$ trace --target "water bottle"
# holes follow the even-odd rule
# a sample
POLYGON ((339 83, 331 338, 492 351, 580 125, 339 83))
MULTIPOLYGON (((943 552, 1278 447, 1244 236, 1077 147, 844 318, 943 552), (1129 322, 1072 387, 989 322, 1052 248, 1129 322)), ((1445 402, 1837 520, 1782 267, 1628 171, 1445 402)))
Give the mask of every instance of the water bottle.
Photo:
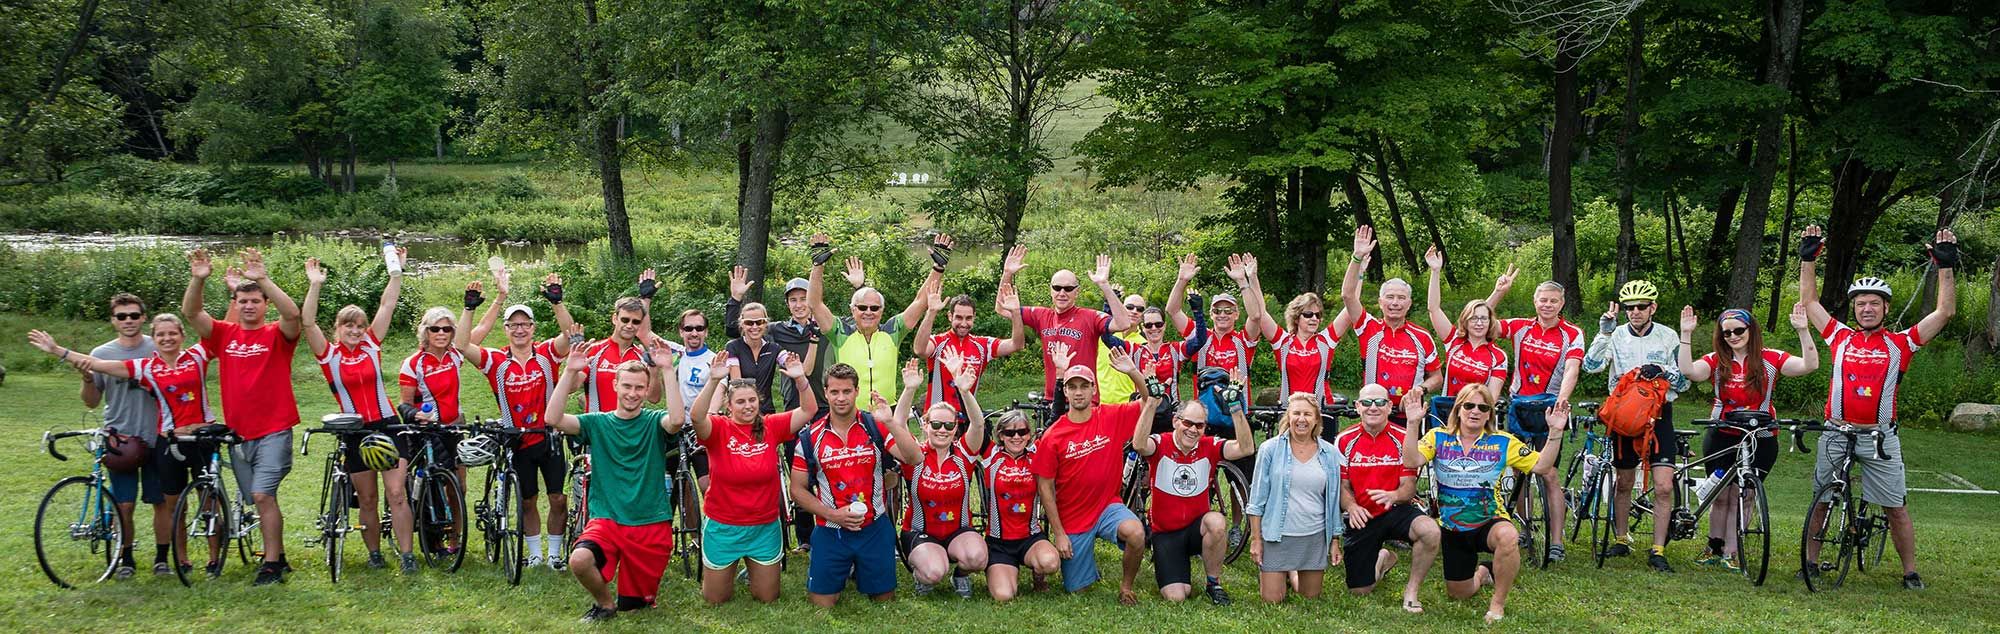
POLYGON ((397 256, 397 245, 391 240, 384 240, 381 247, 387 269, 391 273, 398 273, 402 272, 402 262, 397 256))
POLYGON ((1708 476, 1693 483, 1693 488, 1695 495, 1695 505, 1699 506, 1710 498, 1711 494, 1721 485, 1722 479, 1719 472, 1711 472, 1708 476))
POLYGON ((423 414, 433 415, 432 423, 437 423, 434 417, 436 409, 434 404, 430 402, 424 402, 421 406, 419 411, 423 414))

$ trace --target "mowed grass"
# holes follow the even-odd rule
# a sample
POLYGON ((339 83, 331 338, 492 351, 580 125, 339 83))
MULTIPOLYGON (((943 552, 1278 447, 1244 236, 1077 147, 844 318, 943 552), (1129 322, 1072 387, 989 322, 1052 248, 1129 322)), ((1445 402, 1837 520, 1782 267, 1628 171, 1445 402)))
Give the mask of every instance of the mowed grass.
MULTIPOLYGON (((1176 606, 1155 598, 1150 564, 1140 574, 1141 606, 1118 607, 1113 580, 1077 595, 1031 594, 1005 606, 986 599, 982 576, 974 576, 976 599, 963 602, 947 592, 876 605, 850 593, 834 610, 813 609, 803 597, 804 559, 794 556, 776 605, 759 605, 743 594, 727 606, 707 607, 673 561, 655 609, 626 615, 596 628, 575 623, 587 602, 579 586, 565 573, 530 569, 520 587, 510 587, 473 552, 457 575, 427 570, 413 577, 367 568, 358 536, 349 540, 345 580, 328 584, 321 549, 306 546, 326 444, 298 461, 281 494, 288 518, 286 545, 297 570, 283 586, 251 587, 251 568, 235 564, 223 579, 190 588, 150 575, 65 592, 48 583, 35 562, 31 523, 40 496, 57 478, 84 471, 81 461, 57 462, 41 452, 40 432, 76 428, 82 414, 73 374, 16 374, 0 390, 0 487, 0 514, 10 519, 0 537, 6 583, 0 586, 0 628, 9 631, 524 631, 557 630, 658 631, 662 628, 749 631, 907 631, 919 629, 985 631, 1303 631, 1309 629, 1377 631, 1477 627, 1486 599, 1457 603, 1446 598, 1436 570, 1423 588, 1426 615, 1403 615, 1395 591, 1406 578, 1406 566, 1391 572, 1382 592, 1358 599, 1339 591, 1339 570, 1329 570, 1329 595, 1270 607, 1257 601, 1253 568, 1246 556, 1228 569, 1224 579, 1238 603, 1221 609, 1199 600, 1176 606)), ((1552 571, 1525 571, 1511 598, 1505 629, 1560 631, 1991 631, 2000 618, 2000 576, 1990 561, 2000 496, 1912 493, 1927 591, 1915 593, 1900 589, 1892 550, 1884 570, 1855 575, 1838 591, 1811 594, 1791 578, 1811 462, 1807 455, 1783 454, 1772 483, 1775 536, 1771 581, 1755 588, 1739 577, 1694 567, 1697 544, 1679 542, 1669 547, 1678 575, 1647 573, 1639 556, 1611 561, 1603 571, 1593 568, 1580 548, 1552 571)), ((2000 437, 1913 430, 1904 433, 1911 470, 1951 472, 1984 488, 2000 488, 2000 437)), ((301 366, 295 389, 309 421, 331 405, 317 374, 301 366)), ((1015 396, 1035 381, 1024 376, 988 384, 989 402, 1015 396)), ((1116 578, 1117 554, 1100 546, 1099 563, 1108 580, 1116 578)), ((474 413, 490 412, 489 400, 466 392, 474 413)), ((151 531, 141 528, 139 559, 147 564, 151 531)))

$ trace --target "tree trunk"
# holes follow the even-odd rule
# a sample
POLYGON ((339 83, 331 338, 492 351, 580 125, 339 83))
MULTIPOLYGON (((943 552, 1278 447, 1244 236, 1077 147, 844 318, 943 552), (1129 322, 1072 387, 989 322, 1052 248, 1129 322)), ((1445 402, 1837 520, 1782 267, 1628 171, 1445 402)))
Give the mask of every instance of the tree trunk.
MULTIPOLYGON (((1730 281, 1724 305, 1732 307, 1749 307, 1754 305, 1767 217, 1781 150, 1780 135, 1786 109, 1781 105, 1764 112, 1757 131, 1753 178, 1749 189, 1730 267, 1730 281)), ((1802 0, 1769 0, 1767 7, 1767 39, 1771 42, 1764 73, 1768 85, 1789 96, 1791 72, 1798 46, 1802 17, 1802 0)))
POLYGON ((445 158, 445 143, 443 127, 440 123, 435 129, 434 154, 435 158, 440 159, 445 158))
POLYGON ((2000 351, 2000 256, 1996 256, 1995 265, 1988 270, 1996 273, 1987 276, 1991 279, 1989 284, 1988 307, 1985 319, 1985 334, 1986 348, 1988 352, 2000 351))
POLYGON ((766 274, 767 254, 776 180, 781 162, 781 155, 790 133, 791 117, 782 107, 755 113, 753 134, 747 164, 739 167, 739 172, 746 175, 742 185, 743 199, 738 211, 739 230, 737 264, 745 267, 753 284, 747 299, 761 302, 763 280, 766 274))
POLYGON ((343 177, 343 193, 351 194, 355 193, 358 167, 358 151, 353 134, 348 134, 346 140, 346 154, 344 158, 343 177))
POLYGON ((1619 174, 1618 209, 1619 230, 1615 255, 1615 285, 1621 285, 1631 278, 1632 271, 1639 265, 1635 232, 1634 200, 1637 176, 1635 137, 1639 126, 1639 84, 1642 78, 1645 25, 1642 14, 1635 12, 1630 19, 1630 36, 1627 53, 1624 103, 1615 165, 1619 174))
POLYGON ((8 125, 7 136, 15 136, 24 131, 32 105, 37 103, 48 104, 54 102, 71 76, 70 67, 72 61, 84 48, 92 33, 96 32, 95 13, 99 5, 98 0, 85 0, 79 10, 79 20, 72 39, 57 59, 55 66, 52 70, 50 83, 39 100, 29 99, 22 100, 8 125))
POLYGON ((320 149, 316 143, 306 143, 303 148, 303 156, 302 161, 308 169, 309 177, 324 184, 325 179, 320 158, 320 149))
POLYGON ((1387 144, 1377 135, 1378 154, 1374 159, 1376 179, 1380 182, 1395 238, 1404 261, 1407 273, 1413 277, 1423 274, 1423 270, 1408 237, 1405 224, 1401 216, 1401 210, 1393 181, 1390 177, 1387 144))
POLYGON ((1577 60, 1567 54, 1558 54, 1556 62, 1557 71, 1554 77, 1554 118, 1549 145, 1549 193, 1553 248, 1552 275, 1564 288, 1566 312, 1573 317, 1585 314, 1580 293, 1580 278, 1575 250, 1575 235, 1571 169, 1575 142, 1580 131, 1581 122, 1578 104, 1578 79, 1577 60))
MULTIPOLYGON (((1360 179, 1359 166, 1346 171, 1343 175, 1343 188, 1347 203, 1353 213, 1356 227, 1363 225, 1374 225, 1365 189, 1360 179)), ((1379 242, 1370 256, 1371 260, 1366 272, 1367 279, 1378 283, 1384 279, 1382 268, 1381 248, 1379 242)), ((1315 292, 1322 288, 1315 286, 1315 292)), ((1323 262, 1318 268, 1324 269, 1323 262)), ((1307 170, 1311 173, 1318 170, 1307 170)), ((1334 226, 1330 223, 1324 226, 1334 226)))
POLYGON ((1891 201, 1890 190, 1899 174, 1896 169, 1878 171, 1869 167, 1861 159, 1850 156, 1833 166, 1833 196, 1825 236, 1825 251, 1820 259, 1823 278, 1820 289, 1820 302, 1831 314, 1842 315, 1847 305, 1846 290, 1859 271, 1859 254, 1873 227, 1891 201))
POLYGON ((635 256, 627 212, 622 175, 622 150, 620 132, 621 115, 613 116, 614 107, 603 99, 614 81, 606 54, 598 48, 597 36, 601 27, 596 0, 583 0, 586 34, 586 54, 589 64, 580 104, 584 110, 585 124, 591 129, 595 167, 600 181, 610 247, 615 258, 629 260, 635 256))
POLYGON ((1387 139, 1388 152, 1413 199, 1431 240, 1431 244, 1436 246, 1447 265, 1442 272, 1447 283, 1456 284, 1456 279, 1449 265, 1450 260, 1448 251, 1438 225, 1420 188, 1415 185, 1408 166, 1397 143, 1392 139, 1387 139))
MULTIPOLYGON (((1739 181, 1730 184, 1723 189, 1719 196, 1708 244, 1704 250, 1703 265, 1699 271, 1698 306, 1711 308, 1719 305, 1726 289, 1724 264, 1732 228, 1736 223, 1736 212, 1743 196, 1744 185, 1739 181)), ((1736 158, 1739 165, 1748 168, 1752 165, 1754 144, 1750 139, 1737 144, 1736 158)))
POLYGON ((1798 150, 1797 145, 1797 127, 1795 122, 1788 129, 1789 159, 1786 166, 1787 180, 1787 199, 1779 237, 1778 262, 1774 270, 1770 299, 1771 308, 1766 319, 1765 331, 1775 331, 1781 312, 1788 314, 1789 309, 1781 309, 1781 300, 1787 268, 1787 261, 1799 189, 1797 181, 1798 150))

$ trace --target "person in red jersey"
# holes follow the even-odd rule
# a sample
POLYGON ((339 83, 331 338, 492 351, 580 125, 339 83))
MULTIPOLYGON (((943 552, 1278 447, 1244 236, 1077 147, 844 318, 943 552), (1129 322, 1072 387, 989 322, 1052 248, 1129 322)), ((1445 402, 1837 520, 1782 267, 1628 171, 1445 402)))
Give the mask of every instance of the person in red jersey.
POLYGON ((1452 397, 1469 384, 1483 384, 1491 394, 1501 394, 1509 373, 1508 355, 1496 342, 1499 331, 1493 307, 1512 285, 1518 270, 1510 263, 1507 271, 1496 279, 1493 292, 1486 299, 1469 301, 1461 310, 1457 320, 1453 321, 1445 311, 1440 282, 1441 273, 1445 263, 1443 255, 1434 244, 1424 255, 1429 271, 1427 304, 1433 332, 1443 332, 1444 385, 1442 394, 1432 398, 1425 428, 1441 425, 1449 413, 1452 397))
MULTIPOLYGON (((1146 460, 1151 477, 1148 515, 1156 582, 1162 598, 1176 603, 1192 594, 1191 559, 1199 553, 1206 573, 1205 592, 1214 605, 1228 605, 1232 601, 1220 582, 1229 532, 1225 515, 1211 509, 1210 498, 1220 463, 1254 456, 1257 447, 1241 402, 1224 403, 1236 432, 1229 441, 1207 434, 1208 410, 1199 400, 1189 400, 1178 404, 1172 418, 1171 432, 1154 434, 1150 418, 1142 418, 1134 427, 1131 440, 1133 450, 1146 460)), ((1149 393, 1165 386, 1156 377, 1148 377, 1145 386, 1149 393)), ((1160 315, 1149 313, 1148 320, 1160 315)))
MULTIPOLYGON (((1772 400, 1778 376, 1805 376, 1819 369, 1818 353, 1802 303, 1795 303, 1789 321, 1799 339, 1801 354, 1795 356, 1785 351, 1764 347, 1763 332, 1747 309, 1730 309, 1721 313, 1713 339, 1713 351, 1695 360, 1690 345, 1699 320, 1692 306, 1684 307, 1680 321, 1680 347, 1678 364, 1683 375, 1695 382, 1714 380, 1715 393, 1709 419, 1721 419, 1730 412, 1753 411, 1775 416, 1772 400)), ((1737 484, 1721 480, 1724 472, 1736 463, 1733 451, 1742 442, 1755 442, 1751 476, 1760 482, 1775 464, 1779 447, 1774 429, 1748 434, 1736 426, 1710 427, 1703 436, 1701 455, 1712 456, 1706 465, 1709 476, 1696 484, 1697 497, 1718 495, 1710 505, 1709 549, 1696 564, 1736 570, 1734 556, 1738 551, 1738 518, 1741 502, 1737 484)))
MULTIPOLYGON (((582 410, 587 413, 608 411, 616 406, 617 395, 615 391, 617 368, 628 361, 639 361, 651 376, 651 383, 661 383, 661 373, 668 370, 647 364, 650 359, 645 343, 655 338, 648 327, 649 312, 644 301, 636 297, 624 297, 614 303, 610 337, 589 344, 584 348, 589 378, 583 387, 582 410)), ((659 403, 663 386, 649 390, 645 396, 647 403, 659 403)))
MULTIPOLYGON (((1584 335, 1582 330, 1560 316, 1565 305, 1564 288, 1556 282, 1548 281, 1538 285, 1534 293, 1535 317, 1502 319, 1499 323, 1498 336, 1512 341, 1512 356, 1515 364, 1508 403, 1507 431, 1534 448, 1540 448, 1549 436, 1544 413, 1552 408, 1567 405, 1584 362, 1584 335)), ((1564 541, 1567 513, 1565 496, 1550 496, 1548 500, 1551 538, 1546 553, 1550 561, 1561 561, 1567 556, 1564 541)), ((1549 491, 1562 490, 1556 470, 1538 473, 1549 491)), ((1497 288, 1489 306, 1495 306, 1506 289, 1497 288)), ((1560 455, 1555 455, 1556 464, 1560 465, 1560 455)))
POLYGON ((1037 592, 1046 589, 1046 577, 1058 571, 1061 559, 1054 546, 1047 538, 1040 499, 1032 466, 1036 450, 1033 426, 1024 410, 1011 409, 1001 413, 994 431, 997 438, 981 461, 981 491, 984 497, 987 556, 986 581, 990 596, 997 602, 1010 602, 1018 593, 1021 570, 1024 566, 1033 576, 1033 587, 1037 592))
POLYGON ((258 510, 264 557, 254 584, 261 585, 282 582, 290 568, 283 548, 283 519, 276 490, 292 466, 292 430, 300 419, 291 379, 291 362, 303 327, 299 306, 270 279, 261 252, 246 248, 240 254, 244 283, 232 289, 231 305, 236 321, 215 320, 205 311, 204 284, 214 268, 207 250, 198 248, 190 254, 190 282, 183 296, 182 316, 191 331, 219 361, 219 381, 223 415, 230 429, 245 440, 231 448, 239 491, 248 494, 258 510), (274 306, 279 314, 276 323, 267 321, 267 310, 274 306))
POLYGON ((1341 484, 1341 503, 1347 527, 1343 546, 1347 586, 1351 594, 1368 595, 1399 559, 1395 552, 1382 546, 1389 539, 1411 544, 1411 569, 1401 597, 1404 611, 1418 614, 1424 610, 1417 593, 1439 550, 1439 526, 1413 504, 1416 496, 1416 471, 1405 467, 1402 455, 1406 429, 1393 423, 1388 413, 1396 406, 1387 389, 1377 383, 1361 387, 1356 402, 1362 423, 1340 431, 1333 444, 1345 462, 1341 484))
MULTIPOLYGON (((694 435, 708 451, 710 467, 709 484, 704 500, 701 548, 702 568, 701 587, 703 599, 711 605, 727 602, 733 597, 739 561, 747 566, 750 592, 758 602, 773 603, 780 593, 780 564, 783 557, 780 446, 794 440, 819 408, 807 378, 807 367, 800 359, 787 353, 780 371, 785 380, 793 383, 800 402, 796 409, 764 415, 763 410, 770 390, 760 388, 755 380, 708 381, 694 402, 690 412, 710 412, 716 399, 723 398, 726 415, 691 415, 694 435)), ((726 352, 710 360, 710 376, 717 376, 734 361, 726 352)))
MULTIPOLYGON (((1247 329, 1250 320, 1241 318, 1247 314, 1236 294, 1222 292, 1209 299, 1207 314, 1209 321, 1208 343, 1201 347, 1201 353, 1192 357, 1196 373, 1209 368, 1221 369, 1225 374, 1235 372, 1240 368, 1247 377, 1250 364, 1254 357, 1258 340, 1247 329)), ((1172 326, 1184 338, 1192 336, 1196 323, 1184 309, 1185 301, 1176 301, 1177 297, 1170 297, 1166 305, 1172 326)), ((1244 256, 1231 253, 1226 269, 1227 276, 1236 283, 1237 293, 1247 295, 1247 280, 1244 273, 1244 256)))
MULTIPOLYGON (((1361 355, 1363 382, 1385 386, 1392 400, 1419 402, 1426 393, 1437 389, 1444 381, 1440 373, 1443 361, 1432 333, 1408 320, 1413 301, 1413 289, 1407 281, 1397 278, 1386 280, 1378 290, 1379 318, 1369 313, 1360 300, 1361 281, 1356 276, 1354 286, 1343 284, 1341 291, 1344 312, 1355 316, 1350 328, 1361 355)), ((1375 245, 1371 227, 1363 225, 1356 232, 1368 236, 1367 252, 1372 252, 1375 245)), ((1402 426, 1400 408, 1392 408, 1391 420, 1402 426)))
MULTIPOLYGON (((1861 472, 1861 499, 1883 507, 1904 573, 1903 587, 1917 591, 1925 585, 1917 571, 1914 527, 1907 508, 1907 487, 1896 409, 1900 380, 1916 350, 1940 335, 1956 311, 1955 274, 1961 256, 1955 235, 1949 228, 1937 231, 1930 252, 1937 275, 1935 309, 1909 328, 1894 331, 1887 326, 1892 292, 1886 281, 1868 276, 1854 281, 1847 291, 1853 323, 1837 321, 1820 302, 1814 267, 1825 238, 1819 226, 1809 226, 1802 235, 1799 290, 1805 314, 1830 347, 1832 369, 1825 411, 1826 422, 1884 433, 1878 441, 1872 436, 1861 437, 1853 453, 1861 472), (1877 459, 1878 452, 1888 455, 1886 460, 1877 459)), ((1848 453, 1849 438, 1836 434, 1820 435, 1815 471, 1815 488, 1844 476, 1832 469, 1839 457, 1848 453)), ((1823 503, 1814 505, 1808 526, 1822 526, 1828 506, 1823 503)), ((1805 558, 1809 563, 1818 560, 1820 541, 1807 540, 1805 558)), ((1814 564, 1807 574, 1817 572, 1814 564)))
MULTIPOLYGON (((396 412, 382 384, 382 343, 390 328, 403 277, 401 267, 392 268, 373 316, 357 305, 342 306, 334 317, 334 337, 330 339, 318 323, 320 297, 329 275, 317 258, 308 258, 305 271, 310 286, 304 298, 302 320, 304 337, 341 413, 356 414, 364 420, 363 428, 379 432, 395 420, 396 412)), ((361 459, 358 442, 346 448, 343 465, 355 490, 370 567, 387 566, 381 554, 381 498, 386 495, 398 542, 404 548, 401 559, 404 573, 415 571, 415 558, 410 551, 412 522, 404 486, 406 462, 399 461, 396 467, 377 474, 361 459)), ((407 250, 397 249, 398 261, 406 261, 407 250)))
POLYGON ((960 410, 964 409, 957 396, 956 378, 937 358, 942 351, 949 349, 964 361, 963 366, 972 376, 971 392, 976 393, 979 379, 988 365, 1023 348, 1025 340, 1018 295, 1012 285, 999 287, 994 309, 995 313, 1010 320, 1011 334, 1005 339, 972 334, 976 316, 975 304, 969 296, 959 295, 945 301, 937 288, 933 287, 927 301, 927 309, 917 328, 912 350, 917 357, 930 359, 929 386, 923 404, 926 409, 940 401, 960 410), (946 311, 949 322, 949 331, 932 335, 936 313, 946 311))
MULTIPOLYGON (((950 573, 953 590, 962 598, 971 598, 972 588, 969 573, 986 569, 989 553, 984 539, 971 523, 976 458, 986 450, 984 415, 971 389, 977 375, 964 368, 966 361, 950 349, 942 350, 936 362, 959 381, 949 389, 959 392, 959 401, 964 404, 963 420, 971 422, 961 436, 961 411, 940 400, 925 408, 923 418, 924 437, 919 460, 905 462, 899 467, 902 480, 907 483, 901 544, 903 557, 913 579, 915 595, 926 595, 950 573)), ((921 371, 903 377, 906 391, 921 381, 921 371)), ((894 450, 898 441, 890 440, 889 447, 894 450)), ((892 425, 903 424, 900 416, 892 425)))
MULTIPOLYGON (((1022 320, 1027 327, 1034 329, 1043 345, 1044 380, 1043 397, 1055 400, 1058 410, 1066 409, 1064 402, 1067 391, 1060 391, 1057 378, 1068 368, 1055 364, 1051 345, 1061 342, 1074 356, 1074 364, 1096 368, 1097 341, 1106 332, 1120 332, 1132 326, 1129 316, 1123 313, 1109 314, 1077 305, 1079 283, 1076 274, 1064 268, 1055 272, 1050 278, 1051 303, 1050 307, 1030 306, 1022 308, 1022 320)), ((1105 298, 1118 297, 1109 282, 1110 256, 1099 254, 1089 278, 1105 298)), ((1015 274, 1025 266, 1026 250, 1018 246, 1004 259, 1001 286, 1011 286, 1015 274)), ((1094 403, 1097 395, 1091 394, 1094 403)))
MULTIPOLYGON (((817 519, 806 583, 809 601, 822 608, 834 606, 850 578, 859 592, 878 602, 893 600, 896 585, 894 532, 888 521, 887 476, 891 467, 890 457, 910 464, 919 461, 918 443, 905 425, 887 423, 894 416, 879 393, 870 395, 876 406, 871 413, 858 408, 860 376, 853 366, 836 362, 828 371, 823 392, 828 400, 825 414, 801 433, 791 466, 789 497, 817 519), (892 449, 885 440, 892 437, 897 443, 892 449)), ((906 386, 899 401, 905 417, 917 386, 906 386)), ((912 358, 908 370, 919 373, 912 358)))
MULTIPOLYGON (((558 442, 551 442, 543 416, 550 391, 559 377, 558 367, 571 349, 569 333, 581 332, 562 302, 561 278, 552 272, 545 279, 540 293, 550 301, 557 326, 556 336, 536 341, 536 316, 530 307, 519 303, 499 309, 509 296, 510 284, 504 269, 496 281, 497 298, 470 329, 455 330, 455 348, 486 378, 499 410, 499 424, 535 432, 521 435, 511 454, 513 468, 518 476, 527 567, 545 564, 560 570, 566 563, 563 531, 567 524, 567 497, 563 492, 569 471, 558 442), (496 324, 500 319, 508 342, 505 348, 485 348, 480 345, 496 324), (543 515, 537 500, 545 486, 548 493, 547 534, 543 533, 543 515)), ((472 309, 466 309, 459 317, 459 323, 472 323, 472 309)))
MULTIPOLYGON (((1315 401, 1324 405, 1332 402, 1334 352, 1342 334, 1351 328, 1358 314, 1344 308, 1330 319, 1324 314, 1325 306, 1319 294, 1309 292, 1297 296, 1286 305, 1284 329, 1261 307, 1263 294, 1257 276, 1256 260, 1250 257, 1247 261, 1246 274, 1250 281, 1251 305, 1257 313, 1258 332, 1265 333, 1277 360, 1282 394, 1305 393, 1313 396, 1315 401)), ((1355 287, 1373 248, 1372 232, 1363 226, 1355 232, 1352 251, 1341 288, 1355 287)), ((1332 428, 1325 428, 1323 433, 1332 434, 1332 428)))
MULTIPOLYGON (((1078 361, 1066 342, 1048 344, 1055 361, 1069 364, 1062 374, 1066 410, 1043 435, 1032 466, 1056 550, 1062 557, 1063 585, 1072 594, 1089 587, 1100 578, 1093 543, 1098 539, 1123 545, 1123 561, 1118 600, 1123 605, 1137 604, 1134 584, 1145 553, 1144 528, 1137 516, 1120 500, 1118 491, 1124 460, 1121 440, 1129 437, 1130 429, 1141 420, 1149 421, 1158 400, 1150 395, 1136 402, 1097 406, 1090 399, 1097 390, 1095 369, 1078 361)), ((1114 349, 1111 356, 1118 369, 1142 384, 1143 380, 1127 355, 1114 349)))

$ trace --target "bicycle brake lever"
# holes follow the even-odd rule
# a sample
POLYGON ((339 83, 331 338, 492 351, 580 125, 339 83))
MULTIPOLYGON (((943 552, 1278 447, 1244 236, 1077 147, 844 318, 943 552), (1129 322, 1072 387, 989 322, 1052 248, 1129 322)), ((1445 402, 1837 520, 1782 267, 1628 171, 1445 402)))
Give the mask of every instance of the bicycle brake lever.
POLYGON ((1796 453, 1807 453, 1803 438, 1806 431, 1803 426, 1797 426, 1792 428, 1794 440, 1793 446, 1796 453))

